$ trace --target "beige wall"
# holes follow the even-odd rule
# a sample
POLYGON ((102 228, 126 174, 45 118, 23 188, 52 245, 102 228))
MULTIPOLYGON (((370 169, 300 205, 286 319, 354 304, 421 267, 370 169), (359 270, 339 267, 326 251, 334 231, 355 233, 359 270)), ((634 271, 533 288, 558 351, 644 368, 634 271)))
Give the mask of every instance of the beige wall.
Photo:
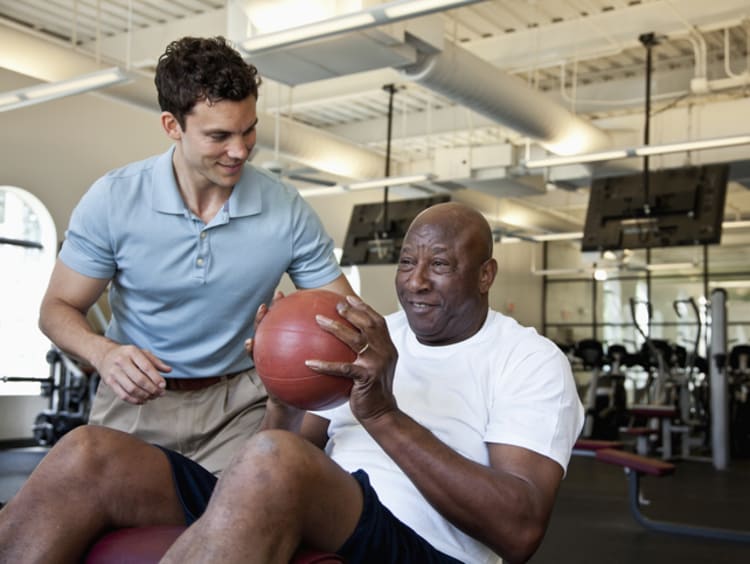
MULTIPOLYGON (((13 185, 29 190, 45 204, 52 214, 61 241, 73 207, 93 181, 108 170, 165 150, 170 145, 160 127, 157 113, 115 102, 101 95, 86 94, 0 114, 0 184, 13 185)), ((539 327, 541 322, 541 280, 530 275, 531 257, 538 249, 526 243, 496 245, 495 255, 500 264, 500 272, 491 294, 492 306, 502 312, 513 315, 522 323, 539 327)), ((338 246, 343 244, 352 206, 357 203, 381 201, 379 192, 361 192, 356 194, 311 199, 312 204, 338 246)), ((393 283, 395 266, 367 266, 361 268, 363 298, 380 312, 389 313, 398 309, 393 283)), ((15 413, 13 431, 9 431, 7 418, 0 419, 0 440, 28 428, 40 409, 38 402, 0 396, 0 414, 15 413)), ((0 69, 0 92, 29 85, 29 79, 0 69)))
MULTIPOLYGON (((37 196, 48 208, 56 224, 60 240, 74 205, 94 180, 110 169, 164 150, 170 145, 161 130, 157 114, 134 107, 118 104, 97 94, 87 94, 35 105, 12 111, 0 113, 0 183, 22 187, 37 196)), ((13 73, 0 70, 0 91, 27 85, 13 73)))

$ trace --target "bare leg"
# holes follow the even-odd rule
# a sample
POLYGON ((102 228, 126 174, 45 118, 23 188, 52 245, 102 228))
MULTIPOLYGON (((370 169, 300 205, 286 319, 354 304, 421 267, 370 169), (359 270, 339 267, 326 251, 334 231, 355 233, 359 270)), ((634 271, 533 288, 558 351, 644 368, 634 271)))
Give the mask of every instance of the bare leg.
POLYGON ((176 495, 167 458, 159 449, 130 435, 102 427, 85 426, 77 428, 64 436, 43 459, 20 490, 0 512, 0 563, 68 563, 78 561, 93 541, 107 529, 128 526, 167 524, 184 524, 184 515, 176 495))
POLYGON ((360 486, 352 476, 330 460, 321 450, 296 435, 283 431, 265 431, 254 436, 221 477, 204 515, 178 539, 165 556, 161 563, 181 564, 185 563, 287 563, 300 543, 322 550, 333 551, 339 548, 354 530, 362 510, 363 498, 360 486))

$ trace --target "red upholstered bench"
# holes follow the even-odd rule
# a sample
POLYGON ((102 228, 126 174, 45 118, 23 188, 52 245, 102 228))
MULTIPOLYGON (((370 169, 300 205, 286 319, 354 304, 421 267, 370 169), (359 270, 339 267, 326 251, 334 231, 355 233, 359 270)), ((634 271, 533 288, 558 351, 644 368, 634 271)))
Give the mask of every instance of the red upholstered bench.
POLYGON ((574 448, 577 449, 595 451, 606 448, 620 448, 624 445, 621 441, 589 439, 578 439, 575 443, 574 448))
MULTIPOLYGON (((150 527, 128 528, 119 529, 106 534, 99 539, 90 549, 84 561, 85 564, 157 564, 163 555, 181 533, 185 530, 185 526, 152 526, 150 527)), ((345 562, 339 555, 306 549, 299 549, 289 564, 340 564, 345 562)))
POLYGON ((673 405, 661 405, 639 404, 633 404, 628 409, 628 414, 645 417, 668 418, 677 416, 678 412, 677 408, 673 405))
POLYGON ((610 449, 618 449, 623 447, 623 443, 619 441, 590 439, 579 439, 575 442, 572 454, 582 456, 594 456, 598 450, 609 448, 610 449))
POLYGON ((596 451, 596 459, 605 462, 622 466, 638 473, 656 476, 662 476, 674 473, 675 469, 675 465, 671 463, 656 459, 646 457, 630 452, 617 449, 605 448, 596 451))

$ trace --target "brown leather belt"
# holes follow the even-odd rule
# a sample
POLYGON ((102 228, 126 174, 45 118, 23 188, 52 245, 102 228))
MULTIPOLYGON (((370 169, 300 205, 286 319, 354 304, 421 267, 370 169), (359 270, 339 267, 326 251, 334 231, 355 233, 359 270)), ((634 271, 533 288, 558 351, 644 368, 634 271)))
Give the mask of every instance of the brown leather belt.
POLYGON ((243 371, 233 373, 220 376, 192 378, 165 378, 166 384, 166 389, 170 391, 194 391, 204 389, 223 381, 232 379, 243 371))

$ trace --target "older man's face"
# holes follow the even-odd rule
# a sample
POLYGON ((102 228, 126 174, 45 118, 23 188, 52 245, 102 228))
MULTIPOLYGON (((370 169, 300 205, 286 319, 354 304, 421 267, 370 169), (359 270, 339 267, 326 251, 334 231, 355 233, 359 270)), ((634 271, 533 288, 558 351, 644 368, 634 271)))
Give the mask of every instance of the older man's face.
POLYGON ((482 298, 480 274, 483 265, 471 243, 473 230, 439 223, 425 223, 412 228, 403 243, 396 278, 396 287, 398 296, 412 329, 421 343, 429 345, 447 345, 467 339, 480 329, 486 316, 486 308, 482 298))

